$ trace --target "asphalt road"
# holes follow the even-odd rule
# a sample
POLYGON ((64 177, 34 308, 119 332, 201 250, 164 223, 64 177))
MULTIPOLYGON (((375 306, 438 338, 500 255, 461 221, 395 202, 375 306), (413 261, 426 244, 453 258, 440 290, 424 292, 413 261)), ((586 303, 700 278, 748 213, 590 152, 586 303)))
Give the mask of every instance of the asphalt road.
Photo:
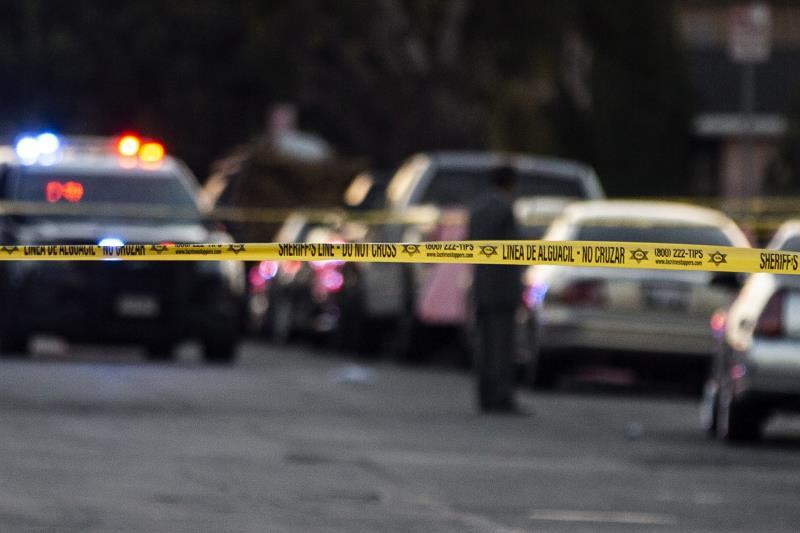
POLYGON ((697 427, 696 400, 677 394, 649 393, 649 389, 575 385, 549 395, 523 395, 523 402, 535 411, 533 418, 476 415, 468 375, 444 368, 400 368, 386 364, 361 364, 302 348, 285 349, 252 342, 245 345, 242 363, 232 369, 202 367, 188 348, 179 364, 144 364, 135 354, 103 349, 46 350, 31 361, 0 361, 0 531, 126 531, 141 532, 300 531, 796 531, 800 522, 800 426, 790 418, 771 424, 766 442, 750 447, 732 447, 708 440, 697 427))

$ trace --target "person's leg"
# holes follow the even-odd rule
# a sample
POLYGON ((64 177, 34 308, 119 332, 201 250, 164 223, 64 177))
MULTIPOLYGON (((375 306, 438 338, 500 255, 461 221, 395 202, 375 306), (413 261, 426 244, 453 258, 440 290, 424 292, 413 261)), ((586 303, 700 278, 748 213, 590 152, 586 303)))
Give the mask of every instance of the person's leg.
POLYGON ((513 322, 513 316, 499 310, 493 309, 478 315, 480 337, 478 358, 476 364, 478 396, 480 408, 484 410, 507 410, 513 408, 513 357, 512 353, 513 345, 513 322))
POLYGON ((514 389, 515 385, 514 350, 514 311, 503 309, 495 312, 494 340, 495 344, 493 358, 495 366, 495 386, 496 402, 504 407, 511 408, 515 407, 514 389))
POLYGON ((478 309, 476 317, 476 329, 478 334, 478 338, 476 343, 477 349, 475 355, 474 373, 475 372, 478 407, 483 410, 491 408, 492 397, 490 373, 491 369, 492 343, 492 330, 490 322, 491 314, 482 309, 478 309))

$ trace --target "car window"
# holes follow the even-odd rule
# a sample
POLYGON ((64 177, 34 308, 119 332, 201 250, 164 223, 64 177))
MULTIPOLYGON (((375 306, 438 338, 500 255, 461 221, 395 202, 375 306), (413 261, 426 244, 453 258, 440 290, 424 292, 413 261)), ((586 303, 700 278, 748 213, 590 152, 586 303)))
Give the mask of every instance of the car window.
MULTIPOLYGON (((443 206, 467 205, 491 188, 491 179, 492 169, 475 170, 471 169, 440 169, 435 173, 422 196, 421 203, 443 206)), ((519 198, 541 196, 551 196, 575 198, 585 198, 588 194, 583 185, 578 179, 552 174, 526 171, 517 173, 516 184, 513 193, 514 198, 519 198)))
POLYGON ((21 170, 11 176, 8 185, 8 197, 13 200, 34 202, 57 203, 100 203, 123 204, 162 205, 186 208, 196 208, 196 202, 191 192, 178 177, 163 173, 159 174, 145 172, 115 173, 111 175, 80 173, 54 173, 25 170, 21 170))
POLYGON ((781 250, 795 252, 800 252, 800 236, 794 236, 787 239, 780 247, 781 250))
POLYGON ((646 225, 607 225, 601 223, 594 225, 586 225, 579 227, 574 240, 593 241, 609 241, 659 243, 730 246, 731 242, 722 230, 714 226, 657 225, 650 226, 646 225))

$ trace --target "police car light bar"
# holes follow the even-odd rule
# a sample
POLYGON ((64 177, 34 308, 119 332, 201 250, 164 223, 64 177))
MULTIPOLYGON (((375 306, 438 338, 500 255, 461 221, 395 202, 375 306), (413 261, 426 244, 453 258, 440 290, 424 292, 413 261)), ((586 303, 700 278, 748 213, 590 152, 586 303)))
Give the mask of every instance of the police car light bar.
POLYGON ((164 146, 160 143, 152 141, 143 142, 139 137, 133 134, 126 134, 119 138, 117 145, 117 150, 122 157, 138 157, 142 162, 151 163, 160 161, 164 158, 165 152, 164 146))
POLYGON ((49 132, 45 132, 35 136, 29 135, 24 136, 18 140, 15 147, 15 151, 17 155, 24 163, 29 164, 34 162, 43 156, 52 156, 58 151, 61 145, 60 139, 54 134, 49 132))
POLYGON ((138 137, 134 135, 127 134, 122 136, 117 144, 117 148, 120 155, 127 157, 132 157, 137 155, 139 151, 141 143, 138 137))

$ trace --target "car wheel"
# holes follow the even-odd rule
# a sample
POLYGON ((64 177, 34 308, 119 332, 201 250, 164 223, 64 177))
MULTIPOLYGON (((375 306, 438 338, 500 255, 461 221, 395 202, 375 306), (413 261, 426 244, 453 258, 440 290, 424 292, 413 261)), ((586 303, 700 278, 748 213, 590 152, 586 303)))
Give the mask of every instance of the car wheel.
POLYGON ((174 349, 174 344, 170 342, 165 342, 154 342, 146 345, 147 359, 154 362, 168 362, 174 360, 175 356, 174 349))
POLYGON ((274 307, 271 323, 272 330, 271 335, 273 342, 283 345, 288 343, 291 340, 293 332, 293 306, 291 298, 287 297, 277 297, 273 303, 274 307))
POLYGON ((25 358, 29 356, 29 335, 23 332, 15 331, 16 332, 3 334, 0 338, 0 354, 5 357, 14 358, 25 358))
POLYGON ((717 400, 716 433, 719 438, 731 442, 746 442, 760 439, 764 416, 752 405, 746 401, 734 400, 729 392, 723 390, 717 400))
POLYGON ((355 301, 350 301, 350 297, 342 299, 339 305, 339 313, 334 328, 329 332, 327 342, 328 347, 334 350, 347 352, 354 351, 359 351, 362 336, 361 327, 363 323, 363 316, 360 308, 355 301))
POLYGON ((535 389, 544 390, 551 390, 555 388, 559 379, 559 374, 558 369, 551 357, 546 356, 538 349, 531 354, 531 359, 526 367, 525 380, 528 385, 535 389))
POLYGON ((392 360, 401 363, 421 362, 429 356, 428 352, 430 348, 429 337, 430 332, 421 324, 415 315, 413 271, 409 268, 403 270, 402 282, 405 299, 400 316, 396 317, 394 323, 393 334, 390 338, 389 354, 392 360))
POLYGON ((712 437, 716 435, 717 428, 718 400, 719 392, 716 380, 708 380, 704 387, 699 411, 701 427, 712 437))
POLYGON ((237 340, 226 338, 214 338, 212 339, 206 339, 202 341, 204 363, 212 365, 227 365, 235 362, 237 354, 237 340))
POLYGON ((518 335, 523 335, 524 342, 519 343, 528 353, 528 361, 524 368, 524 382, 532 388, 540 390, 551 390, 557 386, 559 378, 559 368, 552 356, 545 353, 540 346, 538 334, 538 327, 533 318, 531 321, 521 324, 517 327, 525 327, 524 331, 518 333, 518 335))
POLYGON ((412 363, 424 361, 428 356, 429 345, 428 338, 429 333, 418 321, 411 313, 405 313, 396 320, 393 334, 390 341, 389 352, 392 360, 401 363, 412 363))

